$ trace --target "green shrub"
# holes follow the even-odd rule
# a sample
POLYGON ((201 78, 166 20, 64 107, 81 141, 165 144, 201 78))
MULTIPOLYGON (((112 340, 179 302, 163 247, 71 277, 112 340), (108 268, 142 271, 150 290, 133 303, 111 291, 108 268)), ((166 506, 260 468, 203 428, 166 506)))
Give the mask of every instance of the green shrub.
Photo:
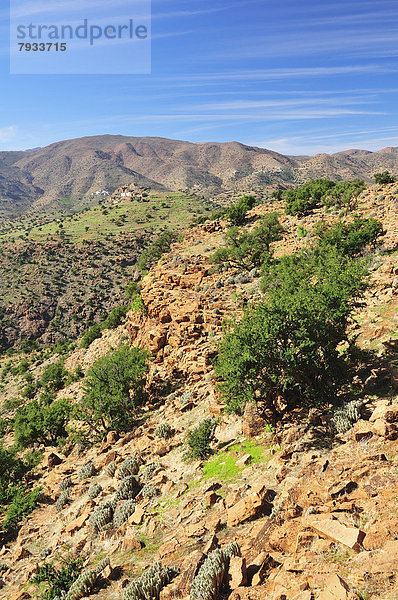
POLYGON ((148 369, 147 361, 149 354, 140 348, 130 348, 127 344, 120 347, 113 352, 97 360, 88 372, 84 384, 83 410, 81 417, 87 421, 96 432, 102 432, 114 429, 119 431, 130 428, 137 407, 141 405, 144 399, 145 376, 148 369))
POLYGON ((188 434, 187 443, 190 448, 187 455, 188 458, 199 459, 206 459, 211 453, 210 444, 213 438, 216 424, 216 420, 209 417, 205 419, 192 431, 188 434))
POLYGON ((14 424, 15 436, 15 441, 18 447, 25 448, 36 442, 42 443, 46 445, 51 444, 56 444, 58 439, 66 436, 66 428, 71 412, 71 406, 68 399, 63 398, 47 406, 34 401, 21 408, 16 412, 14 424))
POLYGON ((342 182, 337 182, 322 198, 322 204, 325 206, 348 206, 357 200, 358 196, 366 189, 366 185, 363 180, 357 179, 357 180, 342 182))
POLYGON ((129 307, 128 305, 121 305, 114 308, 105 320, 102 322, 101 327, 103 329, 114 329, 123 323, 126 317, 129 307))
POLYGON ((42 489, 39 487, 29 490, 27 490, 21 487, 22 488, 17 489, 5 514, 5 518, 2 525, 5 530, 9 532, 16 532, 18 525, 23 518, 31 513, 37 506, 37 504, 42 496, 42 489))
POLYGON ((82 558, 69 558, 68 560, 64 560, 59 568, 56 568, 52 562, 46 563, 38 567, 38 570, 32 578, 31 583, 39 586, 42 582, 47 582, 47 587, 41 596, 42 600, 56 600, 64 597, 72 585, 80 575, 82 568, 82 558))
POLYGON ((231 267, 249 270, 260 265, 269 260, 271 243, 280 240, 282 236, 283 229, 279 222, 278 213, 271 213, 262 219, 259 225, 250 232, 239 233, 239 229, 236 227, 231 228, 226 235, 227 246, 218 249, 212 256, 211 260, 217 264, 225 264, 231 267))
POLYGON ((178 237, 178 233, 171 231, 165 231, 159 235, 149 247, 148 249, 143 252, 137 264, 137 269, 141 272, 145 272, 154 264, 158 261, 163 254, 169 252, 171 248, 171 244, 177 241, 178 237))
POLYGON ((131 281, 124 287, 125 291, 126 297, 128 300, 132 300, 135 296, 140 294, 140 288, 139 284, 133 281, 131 281))
POLYGON ((284 257, 270 267, 262 283, 269 300, 247 309, 240 323, 232 323, 221 344, 216 369, 219 380, 219 386, 230 410, 239 410, 247 401, 260 399, 266 402, 268 409, 275 411, 278 399, 282 398, 290 408, 304 402, 319 402, 332 397, 347 378, 347 362, 338 350, 338 345, 347 339, 346 331, 348 319, 353 309, 353 302, 361 293, 365 286, 365 268, 358 261, 342 256, 334 248, 326 248, 313 254, 306 251, 296 255, 284 257))
POLYGON ((382 223, 374 218, 362 219, 356 216, 351 224, 345 224, 340 221, 330 226, 323 223, 318 224, 315 230, 316 235, 318 235, 320 246, 335 246, 341 253, 349 256, 353 256, 359 253, 366 245, 370 245, 374 247, 379 237, 384 234, 382 223))
POLYGON ((295 189, 290 189, 285 192, 284 197, 286 201, 286 213, 292 215, 305 215, 313 209, 321 205, 328 206, 337 206, 350 205, 366 187, 364 181, 358 179, 353 181, 337 182, 321 178, 309 182, 295 189))
POLYGON ((41 379, 40 383, 47 391, 51 392, 55 392, 60 390, 64 387, 68 373, 64 366, 64 362, 65 361, 61 360, 57 362, 47 365, 44 370, 41 379))
POLYGON ((101 325, 99 323, 95 323, 97 324, 94 324, 83 334, 81 342, 81 348, 88 348, 92 342, 96 339, 100 338, 102 335, 101 329, 101 325))
POLYGON ((397 180, 396 179, 388 170, 386 170, 378 174, 377 172, 374 176, 374 177, 376 184, 380 185, 393 183, 397 180))
POLYGON ((12 498, 12 496, 15 491, 15 486, 21 482, 24 476, 29 470, 29 468, 25 462, 25 461, 15 456, 15 451, 4 448, 0 442, 0 505, 7 504, 12 498))
POLYGON ((233 226, 239 226, 243 225, 246 221, 248 211, 254 207, 255 203, 255 198, 252 196, 245 196, 241 198, 236 203, 230 206, 225 210, 225 214, 226 218, 230 221, 233 226))
POLYGON ((325 179, 316 179, 305 184, 295 189, 290 189, 285 192, 284 197, 286 201, 286 213, 292 215, 304 215, 314 208, 320 205, 322 198, 327 195, 330 190, 335 186, 335 182, 325 179))

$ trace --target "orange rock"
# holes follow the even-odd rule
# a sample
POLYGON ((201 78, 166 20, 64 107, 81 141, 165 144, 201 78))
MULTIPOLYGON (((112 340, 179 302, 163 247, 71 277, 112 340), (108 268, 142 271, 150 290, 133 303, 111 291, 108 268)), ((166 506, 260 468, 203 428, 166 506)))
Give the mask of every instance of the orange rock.
POLYGON ((326 587, 319 595, 319 600, 348 600, 350 597, 350 589, 347 583, 346 583, 339 575, 335 574, 327 580, 326 587))
POLYGON ((71 535, 72 535, 81 529, 84 525, 88 519, 88 515, 87 514, 83 514, 69 523, 66 528, 65 531, 71 535))
POLYGON ((366 534, 357 528, 344 526, 337 519, 329 518, 328 517, 323 519, 308 518, 308 524, 321 535, 330 538, 335 541, 339 542, 348 547, 356 551, 359 551, 366 534))
POLYGON ((229 568, 228 573, 228 580, 230 589, 233 590, 246 584, 247 575, 246 570, 246 559, 238 556, 233 556, 230 560, 229 568))
POLYGON ((139 506, 137 506, 134 511, 134 513, 130 516, 129 521, 129 522, 137 525, 141 525, 142 522, 145 514, 145 512, 143 508, 139 506))

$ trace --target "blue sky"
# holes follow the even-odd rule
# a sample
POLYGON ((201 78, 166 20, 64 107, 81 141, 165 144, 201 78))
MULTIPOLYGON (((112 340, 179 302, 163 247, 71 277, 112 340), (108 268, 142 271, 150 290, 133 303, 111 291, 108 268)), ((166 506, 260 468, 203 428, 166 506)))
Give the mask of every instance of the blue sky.
MULTIPOLYGON (((10 75, 8 49, 8 12, 1 8, 0 76, 1 80, 0 112, 0 150, 27 149, 70 138, 108 133, 138 136, 160 136, 199 142, 235 140, 272 149, 287 154, 310 154, 356 148, 375 150, 388 146, 398 146, 398 1, 335 0, 322 2, 310 0, 218 0, 152 0, 152 74, 145 75, 10 75)), ((129 2, 124 0, 108 1, 109 19, 129 13, 129 2)), ((104 0, 78 0, 85 2, 103 4, 104 0)), ((77 0, 58 0, 68 6, 77 0)), ((35 0, 46 5, 48 0, 35 0)))

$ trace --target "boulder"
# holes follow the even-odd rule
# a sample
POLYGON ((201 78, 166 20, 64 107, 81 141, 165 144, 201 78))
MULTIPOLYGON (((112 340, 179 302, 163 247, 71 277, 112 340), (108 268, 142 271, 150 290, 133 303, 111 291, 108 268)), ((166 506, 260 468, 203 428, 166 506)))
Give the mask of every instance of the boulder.
POLYGON ((343 525, 336 519, 328 517, 321 519, 308 517, 307 520, 308 524, 319 534, 338 542, 358 552, 360 551, 362 543, 366 534, 362 531, 356 528, 343 525))

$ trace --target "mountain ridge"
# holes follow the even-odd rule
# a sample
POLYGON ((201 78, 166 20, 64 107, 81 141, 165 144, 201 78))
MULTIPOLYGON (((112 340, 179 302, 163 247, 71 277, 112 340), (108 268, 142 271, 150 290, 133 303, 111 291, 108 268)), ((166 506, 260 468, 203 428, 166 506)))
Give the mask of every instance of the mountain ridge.
POLYGON ((390 147, 373 152, 356 148, 331 154, 321 153, 310 156, 296 156, 284 155, 269 149, 246 145, 236 141, 222 143, 212 142, 201 143, 157 137, 138 137, 106 134, 95 136, 89 136, 56 142, 42 148, 23 151, 0 152, 0 217, 11 218, 33 213, 40 213, 58 210, 57 200, 66 198, 71 201, 69 212, 75 212, 88 205, 95 203, 95 192, 104 189, 112 192, 121 185, 134 183, 160 190, 199 192, 206 197, 260 190, 267 186, 277 185, 285 187, 323 176, 336 180, 362 178, 369 183, 375 171, 384 169, 395 170, 398 165, 398 148, 390 147))

